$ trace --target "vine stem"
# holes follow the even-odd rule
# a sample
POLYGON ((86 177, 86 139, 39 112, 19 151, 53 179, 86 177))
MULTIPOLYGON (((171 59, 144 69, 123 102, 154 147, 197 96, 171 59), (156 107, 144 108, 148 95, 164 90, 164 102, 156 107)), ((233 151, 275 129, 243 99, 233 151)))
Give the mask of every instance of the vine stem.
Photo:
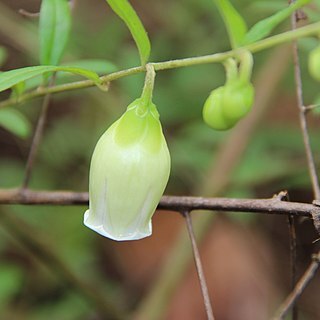
POLYGON ((147 64, 146 67, 146 74, 145 81, 143 89, 142 96, 148 104, 149 103, 150 103, 152 99, 152 96, 154 87, 154 83, 156 74, 154 68, 152 64, 147 64))
POLYGON ((141 114, 145 113, 146 111, 149 107, 152 102, 152 98, 156 73, 152 64, 147 64, 146 67, 146 73, 144 85, 141 97, 142 104, 139 107, 141 114))
MULTIPOLYGON (((299 117, 301 130, 303 138, 304 145, 308 163, 309 173, 311 179, 313 190, 315 200, 320 200, 320 192, 319 181, 316 169, 314 158, 312 153, 308 131, 306 116, 306 111, 304 106, 301 73, 298 48, 297 41, 293 41, 292 48, 294 63, 294 69, 296 89, 296 94, 299 112, 299 117)), ((297 30, 296 14, 293 14, 291 18, 291 26, 293 31, 297 30)))
MULTIPOLYGON (((297 241, 295 225, 295 217, 292 215, 288 215, 289 232, 290 236, 290 245, 291 275, 291 290, 295 290, 294 289, 297 279, 297 269, 296 265, 297 261, 297 241)), ((297 305, 293 305, 292 316, 292 320, 297 320, 298 318, 298 310, 297 305)))
MULTIPOLYGON (((42 106, 38 120, 34 134, 31 145, 27 160, 25 169, 25 173, 21 188, 23 189, 27 188, 31 178, 32 170, 33 166, 36 156, 38 148, 43 132, 45 124, 50 103, 51 98, 51 94, 49 93, 44 96, 42 106)), ((47 87, 51 87, 54 83, 55 79, 55 75, 54 73, 47 87)))
MULTIPOLYGON (((235 57, 243 51, 244 49, 254 53, 273 47, 280 44, 292 41, 292 40, 316 34, 318 34, 320 29, 320 22, 317 22, 298 29, 288 31, 242 47, 237 49, 221 53, 217 53, 213 54, 196 57, 158 62, 148 63, 153 66, 155 71, 171 69, 196 65, 222 62, 228 58, 235 57)), ((17 98, 10 98, 1 102, 0 104, 0 108, 11 105, 50 93, 55 93, 78 89, 91 87, 96 84, 90 80, 84 80, 66 84, 37 89, 26 93, 20 96, 17 102, 17 98)), ((103 83, 107 83, 126 76, 132 75, 146 71, 146 66, 140 66, 119 71, 100 77, 103 83)))

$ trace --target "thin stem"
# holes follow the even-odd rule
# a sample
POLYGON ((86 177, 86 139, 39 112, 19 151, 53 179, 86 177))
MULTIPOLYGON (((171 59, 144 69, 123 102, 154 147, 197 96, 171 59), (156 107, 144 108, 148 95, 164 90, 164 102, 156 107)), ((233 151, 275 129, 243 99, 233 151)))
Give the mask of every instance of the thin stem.
POLYGON ((24 9, 19 9, 18 13, 19 11, 19 15, 20 14, 25 17, 30 18, 37 18, 41 15, 40 14, 39 12, 32 13, 34 12, 30 12, 24 9))
POLYGON ((238 67, 236 62, 234 58, 230 58, 225 60, 224 65, 226 73, 226 84, 230 83, 237 79, 238 79, 238 67))
MULTIPOLYGON (((277 45, 281 44, 300 38, 319 33, 320 26, 320 22, 318 22, 304 27, 279 34, 257 42, 235 50, 228 51, 223 53, 219 53, 197 57, 173 60, 162 62, 157 62, 151 63, 156 71, 185 67, 203 64, 222 62, 228 58, 237 56, 244 49, 254 53, 270 48, 277 45)), ((55 93, 84 88, 91 87, 95 85, 94 81, 88 80, 74 82, 66 84, 54 86, 50 88, 37 89, 33 91, 24 94, 20 96, 19 101, 25 101, 37 97, 46 95, 48 93, 55 93)), ((116 72, 100 77, 104 84, 105 83, 127 76, 139 73, 145 71, 145 67, 140 66, 116 72)), ((14 104, 17 102, 15 98, 10 98, 0 103, 0 108, 14 104)))
MULTIPOLYGON (((293 41, 292 47, 294 63, 295 84, 297 100, 298 104, 300 125, 302 134, 308 163, 309 173, 311 180, 315 199, 319 201, 320 193, 319 183, 314 160, 310 144, 310 140, 308 132, 306 117, 306 111, 303 100, 303 94, 299 56, 297 41, 293 41)), ((293 307, 293 312, 292 316, 294 320, 298 318, 296 303, 296 301, 312 278, 314 277, 315 273, 319 266, 319 260, 320 252, 318 252, 308 269, 281 306, 273 319, 275 320, 284 319, 291 307, 293 307)), ((291 29, 294 31, 297 27, 297 14, 295 11, 291 18, 291 29)), ((291 246, 295 245, 293 237, 295 238, 295 231, 292 229, 294 221, 290 221, 292 235, 291 246)), ((289 0, 289 5, 295 2, 294 0, 289 0)), ((291 262, 295 265, 295 260, 291 262)))
POLYGON ((146 67, 146 74, 143 91, 142 93, 142 97, 148 104, 151 103, 152 99, 153 91, 154 87, 154 83, 156 74, 154 68, 152 64, 147 64, 146 67))
MULTIPOLYGON (((320 212, 316 211, 314 212, 312 212, 312 217, 314 226, 320 236, 320 212)), ((313 203, 315 206, 320 207, 320 201, 318 200, 314 200, 313 203)))
POLYGON ((211 304, 208 290, 204 274, 201 260, 199 251, 197 245, 193 229, 191 217, 189 211, 183 211, 182 213, 185 218, 189 236, 191 241, 194 258, 198 275, 200 284, 206 312, 208 320, 214 320, 214 318, 211 304))
POLYGON ((240 63, 239 74, 240 79, 245 83, 250 82, 252 72, 253 62, 253 57, 251 52, 246 50, 247 51, 243 51, 239 56, 240 63))
POLYGON ((296 285, 294 289, 279 308, 272 320, 280 320, 284 319, 287 314, 292 306, 294 305, 296 301, 301 295, 304 290, 309 283, 314 277, 320 265, 320 250, 317 254, 313 255, 312 260, 312 261, 307 269, 296 285))
MULTIPOLYGON (((38 88, 34 90, 19 96, 19 102, 26 101, 38 97, 44 96, 49 93, 59 93, 74 90, 92 87, 96 84, 91 80, 84 80, 82 81, 78 81, 65 84, 57 85, 50 87, 44 87, 38 88)), ((143 72, 146 69, 142 67, 134 67, 128 69, 115 72, 105 76, 101 76, 100 79, 103 84, 108 84, 107 83, 127 76, 132 75, 143 72)), ((0 108, 9 106, 17 103, 17 98, 10 98, 1 102, 0 103, 0 108)))
MULTIPOLYGON (((312 153, 308 131, 307 123, 303 98, 302 84, 301 75, 301 70, 300 65, 298 48, 297 41, 293 41, 292 47, 293 53, 294 65, 294 69, 296 89, 296 94, 299 111, 299 115, 300 125, 304 143, 305 150, 307 158, 309 173, 312 184, 314 196, 315 199, 320 200, 320 191, 319 180, 316 169, 314 158, 312 153)), ((293 14, 291 18, 291 26, 293 31, 295 31, 297 26, 296 18, 296 14, 293 14)))
MULTIPOLYGON (((32 141, 31 146, 26 164, 24 179, 21 187, 22 189, 26 189, 30 181, 33 166, 37 152, 38 148, 43 132, 49 106, 51 97, 51 93, 49 93, 45 95, 37 124, 34 135, 32 141)), ((55 75, 53 75, 49 83, 49 87, 52 86, 55 80, 55 75)))
MULTIPOLYGON (((291 266, 291 289, 293 290, 295 286, 296 282, 296 273, 297 253, 297 244, 296 233, 294 217, 293 215, 289 215, 288 218, 289 226, 290 242, 290 246, 291 266)), ((298 318, 298 310, 297 305, 294 305, 292 312, 292 320, 297 320, 298 318)))
POLYGON ((154 86, 154 83, 156 74, 154 68, 152 64, 147 64, 146 67, 146 73, 144 85, 141 97, 141 102, 142 102, 139 106, 139 110, 137 110, 143 114, 144 114, 149 107, 152 102, 152 98, 154 86))
POLYGON ((305 113, 309 113, 308 112, 318 108, 320 107, 320 104, 314 104, 316 105, 312 105, 304 106, 304 109, 305 113))

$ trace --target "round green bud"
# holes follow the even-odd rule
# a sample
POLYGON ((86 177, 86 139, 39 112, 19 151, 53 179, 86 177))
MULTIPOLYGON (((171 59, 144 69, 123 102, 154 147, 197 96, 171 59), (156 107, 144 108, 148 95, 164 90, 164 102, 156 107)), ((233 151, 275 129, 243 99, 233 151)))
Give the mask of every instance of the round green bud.
POLYGON ((320 45, 310 52, 308 62, 308 66, 309 72, 314 79, 318 81, 320 81, 320 45))
POLYGON ((212 128, 216 130, 225 130, 229 129, 235 125, 236 121, 226 118, 223 112, 224 105, 223 104, 223 100, 225 89, 224 85, 211 92, 209 96, 205 102, 203 110, 203 118, 206 124, 212 128))
POLYGON ((254 98, 254 89, 253 85, 249 82, 236 81, 231 84, 226 84, 222 99, 222 106, 223 104, 222 111, 224 116, 231 121, 237 122, 242 118, 250 111, 253 104, 254 98))

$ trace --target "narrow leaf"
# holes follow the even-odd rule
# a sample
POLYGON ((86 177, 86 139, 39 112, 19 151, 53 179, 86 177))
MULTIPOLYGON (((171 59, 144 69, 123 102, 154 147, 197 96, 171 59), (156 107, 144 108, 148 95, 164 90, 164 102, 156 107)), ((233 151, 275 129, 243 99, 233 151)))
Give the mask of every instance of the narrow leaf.
MULTIPOLYGON (((71 61, 61 65, 62 67, 64 66, 73 67, 90 70, 100 75, 104 75, 113 72, 117 71, 118 69, 114 64, 106 60, 94 59, 85 59, 79 60, 71 61)), ((64 84, 73 81, 74 77, 78 75, 62 72, 64 73, 57 73, 56 77, 55 84, 59 85, 60 84, 64 84)), ((25 82, 25 91, 38 87, 43 84, 43 79, 40 75, 36 77, 32 78, 25 82)))
POLYGON ((146 64, 149 58, 151 47, 149 39, 142 23, 138 16, 133 8, 127 0, 106 0, 112 9, 125 23, 129 29, 131 33, 138 48, 140 56, 141 64, 144 65, 146 64))
POLYGON ((43 65, 58 65, 59 63, 67 43, 69 37, 71 25, 71 14, 69 4, 67 0, 42 0, 40 11, 40 19, 39 23, 40 33, 40 63, 43 65))
POLYGON ((0 126, 4 128, 15 135, 21 138, 26 138, 30 135, 31 131, 31 125, 28 119, 20 112, 16 110, 11 108, 10 109, 6 108, 8 109, 1 109, 0 112, 0 126))
POLYGON ((23 81, 25 81, 34 77, 50 72, 64 71, 83 76, 93 81, 97 85, 101 84, 101 81, 98 75, 94 72, 85 69, 73 67, 63 66, 31 66, 33 67, 28 67, 7 71, 0 74, 0 92, 12 87, 23 81))
POLYGON ((287 18, 292 14, 298 9, 310 2, 310 0, 298 0, 289 6, 269 17, 256 23, 248 32, 244 38, 243 45, 247 45, 255 42, 264 38, 270 34, 275 27, 287 18))
POLYGON ((243 18, 233 6, 230 1, 226 0, 214 0, 218 8, 223 19, 228 32, 232 48, 237 48, 242 43, 247 31, 247 26, 243 18))

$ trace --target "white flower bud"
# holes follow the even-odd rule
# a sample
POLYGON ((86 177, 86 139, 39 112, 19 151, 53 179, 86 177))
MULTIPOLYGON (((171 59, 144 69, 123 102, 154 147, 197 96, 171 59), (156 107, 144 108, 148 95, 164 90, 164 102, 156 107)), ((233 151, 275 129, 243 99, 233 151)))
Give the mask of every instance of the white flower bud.
POLYGON ((89 208, 84 215, 84 224, 95 231, 102 235, 115 240, 134 240, 143 238, 151 235, 152 231, 151 219, 167 184, 170 171, 170 157, 159 119, 159 115, 154 104, 150 104, 146 107, 140 97, 129 105, 126 112, 102 135, 95 148, 91 162, 89 184, 89 208))

